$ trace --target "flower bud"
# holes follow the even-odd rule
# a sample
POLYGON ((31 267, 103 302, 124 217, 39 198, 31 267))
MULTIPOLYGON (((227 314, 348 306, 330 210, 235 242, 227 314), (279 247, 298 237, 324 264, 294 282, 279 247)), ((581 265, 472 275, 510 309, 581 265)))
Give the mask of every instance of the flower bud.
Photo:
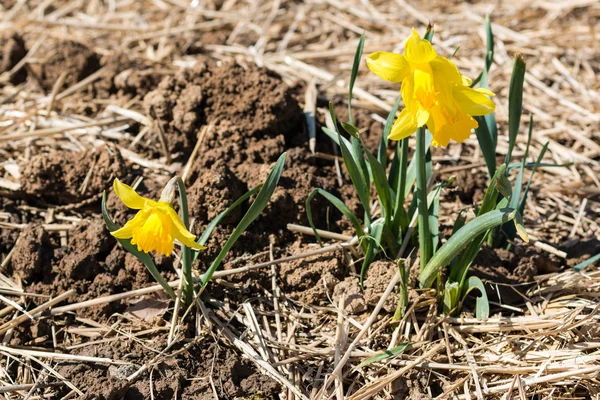
POLYGON ((173 204, 177 187, 177 177, 175 176, 169 181, 163 189, 161 194, 160 201, 163 202, 170 204, 173 204))

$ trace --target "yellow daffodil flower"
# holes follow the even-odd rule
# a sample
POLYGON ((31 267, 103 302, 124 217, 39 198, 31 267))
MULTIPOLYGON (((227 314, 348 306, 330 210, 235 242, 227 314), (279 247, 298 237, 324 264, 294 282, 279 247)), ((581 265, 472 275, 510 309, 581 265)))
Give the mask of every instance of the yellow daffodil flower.
POLYGON ((121 228, 110 233, 117 239, 131 239, 131 243, 137 246, 138 250, 148 253, 154 250, 168 257, 173 252, 175 239, 187 247, 201 250, 205 247, 195 242, 195 235, 189 232, 180 218, 171 205, 174 195, 174 190, 172 184, 170 188, 171 195, 165 196, 166 188, 158 202, 138 195, 131 187, 115 179, 113 185, 115 193, 128 208, 141 210, 121 228))
POLYGON ((402 82, 401 93, 405 106, 393 126, 389 136, 390 140, 400 140, 409 136, 419 128, 426 125, 433 136, 432 145, 437 146, 447 146, 450 140, 462 142, 470 136, 472 129, 478 127, 478 122, 471 116, 482 116, 495 111, 495 104, 486 96, 494 96, 492 92, 482 88, 474 89, 469 86, 471 81, 462 75, 451 61, 437 54, 430 42, 420 37, 414 28, 405 46, 404 55, 387 52, 374 52, 367 59, 367 64, 370 70, 383 79, 393 82, 402 82))

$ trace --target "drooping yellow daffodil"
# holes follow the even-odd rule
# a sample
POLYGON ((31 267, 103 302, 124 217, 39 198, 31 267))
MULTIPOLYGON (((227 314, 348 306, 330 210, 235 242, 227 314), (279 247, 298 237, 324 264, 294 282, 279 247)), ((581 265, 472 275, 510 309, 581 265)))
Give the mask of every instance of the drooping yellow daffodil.
POLYGON ((400 140, 409 136, 419 128, 426 125, 433 136, 432 145, 437 146, 447 146, 450 140, 462 142, 470 136, 472 129, 478 127, 478 122, 471 116, 482 116, 495 111, 495 104, 486 96, 494 96, 492 92, 482 88, 474 89, 469 87, 471 81, 462 75, 451 61, 437 54, 430 42, 420 37, 414 28, 411 36, 406 42, 404 55, 387 52, 374 52, 367 59, 367 64, 370 70, 385 80, 402 83, 401 93, 405 106, 393 126, 389 136, 390 140, 400 140))
POLYGON ((138 250, 148 253, 154 250, 168 257, 173 251, 175 239, 187 247, 201 250, 205 247, 195 242, 195 235, 189 232, 180 218, 171 205, 174 197, 174 188, 173 184, 167 186, 158 202, 138 195, 131 187, 115 179, 113 185, 115 193, 128 208, 141 210, 121 228, 110 233, 117 239, 131 239, 131 243, 137 246, 138 250))

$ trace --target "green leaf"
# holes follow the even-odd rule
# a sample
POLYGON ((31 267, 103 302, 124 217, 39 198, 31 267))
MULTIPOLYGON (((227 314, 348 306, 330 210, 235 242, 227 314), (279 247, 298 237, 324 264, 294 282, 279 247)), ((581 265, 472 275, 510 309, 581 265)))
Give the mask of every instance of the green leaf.
MULTIPOLYGON (((488 232, 486 231, 472 241, 460 255, 457 259, 454 260, 451 266, 448 281, 458 282, 461 288, 465 281, 468 269, 472 263, 484 242, 488 232)), ((487 189, 480 207, 476 216, 481 216, 493 210, 497 207, 497 201, 499 194, 496 183, 500 179, 506 179, 505 172, 507 165, 503 164, 498 169, 492 179, 487 189)), ((459 228, 453 232, 453 236, 460 229, 464 226, 464 219, 459 228)), ((510 194, 510 186, 508 191, 510 194)))
POLYGON ((501 176, 497 176, 495 187, 502 195, 508 199, 510 199, 512 195, 512 186, 506 175, 499 175, 501 176))
POLYGON ((491 177, 495 174, 496 164, 496 146, 494 145, 494 141, 488 125, 488 121, 482 116, 475 116, 474 118, 477 122, 478 126, 475 130, 476 136, 485 161, 489 176, 491 177))
MULTIPOLYGON (((536 166, 537 164, 537 167, 542 167, 546 168, 551 167, 569 167, 575 164, 573 162, 561 163, 560 164, 556 163, 548 163, 540 162, 539 164, 536 162, 528 162, 525 164, 525 168, 531 168, 536 166)), ((512 163, 511 164, 507 166, 507 171, 510 171, 516 168, 520 168, 522 164, 523 163, 512 163)))
POLYGON ((481 87, 488 88, 487 83, 487 74, 493 62, 494 54, 494 36, 492 30, 492 26, 490 16, 486 14, 486 22, 485 26, 486 32, 486 50, 485 65, 483 70, 477 78, 472 81, 471 87, 474 87, 476 84, 485 79, 485 85, 482 81, 481 87))
POLYGON ((370 357, 357 366, 357 369, 364 367, 376 362, 382 361, 391 357, 393 357, 403 353, 408 347, 412 343, 408 342, 404 342, 399 345, 389 350, 386 350, 381 353, 375 355, 370 357))
MULTIPOLYGON (((166 280, 162 276, 158 270, 149 254, 138 250, 137 247, 131 244, 131 239, 117 239, 120 244, 129 252, 138 258, 147 268, 155 280, 162 286, 165 291, 172 299, 176 298, 175 293, 166 280)), ((101 205, 102 215, 105 223, 110 232, 113 232, 121 228, 113 222, 108 213, 106 207, 106 192, 103 192, 101 205)))
POLYGON ((426 40, 430 42, 432 42, 432 41, 434 34, 434 26, 430 23, 429 23, 426 29, 426 32, 424 36, 422 37, 426 40))
POLYGON ((371 167, 373 177, 373 181, 375 185, 382 209, 382 215, 388 225, 393 215, 392 192, 388 182, 385 169, 373 155, 365 147, 365 152, 367 155, 369 163, 371 167))
POLYGON ((280 179, 286 159, 286 153, 283 153, 275 164, 259 192, 256 198, 221 250, 207 271, 201 278, 200 287, 207 285, 215 271, 218 269, 226 255, 247 228, 262 212, 267 205, 280 179))
POLYGON ((354 124, 352 116, 352 111, 351 106, 353 91, 354 84, 357 76, 364 47, 365 38, 365 34, 363 33, 360 38, 355 55, 349 84, 348 103, 348 107, 349 121, 352 126, 354 124))
POLYGON ((529 152, 532 137, 533 123, 533 115, 530 113, 528 136, 526 147, 521 166, 514 185, 512 189, 512 196, 510 200, 509 207, 517 209, 520 201, 520 197, 523 184, 523 176, 529 152))
POLYGON ((431 237, 432 245, 432 250, 434 254, 439 244, 439 219, 440 197, 442 185, 440 184, 428 195, 429 211, 429 229, 431 237), (434 198, 430 201, 429 196, 431 196, 434 198))
POLYGON ((384 227, 383 222, 374 222, 370 227, 369 235, 364 236, 363 239, 368 243, 360 273, 360 284, 362 288, 362 286, 368 269, 370 265, 374 260, 378 250, 381 246, 381 239, 384 227))
POLYGON ((471 291, 475 289, 479 290, 480 296, 476 297, 476 317, 481 320, 486 320, 489 316, 489 303, 484 285, 480 278, 475 276, 471 276, 468 280, 463 298, 471 291))
POLYGON ((454 223, 452 231, 452 235, 456 233, 460 228, 465 225, 467 217, 464 211, 465 210, 459 210, 458 214, 454 223))
POLYGON ((399 106, 402 98, 399 96, 396 101, 386 120, 382 134, 378 150, 377 158, 380 163, 385 167, 387 166, 387 148, 388 138, 394 123, 399 106))
POLYGON ((337 130, 337 120, 332 102, 330 101, 328 104, 328 106, 331 118, 332 118, 333 125, 337 130))
POLYGON ((524 79, 526 68, 525 63, 520 54, 516 54, 515 60, 509 88, 508 111, 508 125, 509 139, 508 150, 506 156, 505 163, 509 164, 512 156, 512 152, 516 142, 520 124, 520 120, 522 113, 522 103, 524 79))
POLYGON ((600 253, 599 253, 594 256, 593 256, 582 262, 577 264, 573 268, 575 271, 579 272, 583 270, 589 266, 594 264, 595 263, 600 262, 600 253))
MULTIPOLYGON (((350 220, 356 232, 358 238, 362 238, 365 234, 361 224, 359 220, 345 204, 343 201, 330 193, 320 188, 315 188, 309 195, 305 204, 308 221, 319 244, 322 245, 322 242, 313 221, 311 201, 318 193, 326 199, 341 212, 344 216, 350 220)), ((363 249, 366 250, 366 244, 363 249)))
POLYGON ((459 302, 460 298, 460 285, 456 282, 447 282, 444 287, 443 306, 443 310, 444 314, 449 315, 453 315, 458 309, 459 302))
POLYGON ((517 212, 514 221, 515 228, 518 236, 525 242, 527 243, 529 242, 529 238, 523 223, 521 215, 519 212, 517 212))
POLYGON ((472 220, 461 228, 444 243, 427 264, 425 268, 421 271, 420 278, 421 287, 426 288, 431 287, 435 278, 440 270, 445 267, 463 250, 475 239, 480 235, 493 228, 501 225, 509 221, 514 220, 516 213, 515 209, 505 208, 491 211, 472 220))
POLYGON ((533 168, 526 187, 522 198, 518 208, 519 212, 523 215, 526 202, 530 188, 533 177, 538 168, 541 164, 541 160, 542 160, 546 152, 549 145, 549 141, 544 144, 542 149, 539 154, 537 159, 533 166, 533 168))
POLYGON ((359 165, 355 160, 352 149, 347 141, 338 134, 338 142, 340 146, 345 165, 354 186, 357 191, 357 194, 365 211, 366 217, 366 223, 370 223, 370 204, 369 200, 370 196, 370 190, 367 179, 359 165))
POLYGON ((350 135, 354 137, 357 137, 359 134, 359 129, 353 125, 342 122, 341 121, 342 128, 350 135))

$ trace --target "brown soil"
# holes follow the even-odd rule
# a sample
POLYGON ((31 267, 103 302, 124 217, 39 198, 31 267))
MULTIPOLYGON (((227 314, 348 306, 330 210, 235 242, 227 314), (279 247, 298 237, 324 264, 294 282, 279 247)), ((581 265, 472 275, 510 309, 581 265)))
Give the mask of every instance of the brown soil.
POLYGON ((302 129, 302 112, 291 96, 291 89, 282 83, 278 77, 271 73, 253 66, 247 69, 235 64, 217 68, 199 64, 191 70, 185 70, 173 77, 169 76, 162 80, 157 89, 145 96, 144 104, 147 111, 153 110, 163 125, 171 153, 190 154, 201 126, 207 124, 213 124, 214 128, 203 140, 204 153, 198 160, 199 166, 205 167, 220 159, 226 161, 231 168, 243 162, 273 162, 279 154, 286 137, 290 138, 302 129), (266 137, 283 139, 279 143, 275 142, 256 144, 266 137), (267 148, 271 148, 269 152, 263 152, 267 148))
POLYGON ((51 91, 62 73, 66 71, 66 76, 63 84, 60 88, 66 88, 71 86, 88 76, 100 68, 100 59, 98 55, 88 47, 82 43, 71 41, 65 41, 55 43, 48 48, 42 49, 38 55, 43 61, 43 63, 31 65, 31 69, 40 84, 45 91, 51 91))
MULTIPOLYGON (((4 33, 0 38, 0 46, 2 49, 0 56, 0 74, 11 70, 27 54, 27 50, 24 42, 21 36, 16 33, 4 33)), ((14 85, 24 82, 27 76, 26 69, 23 68, 11 77, 10 82, 14 85)))
POLYGON ((21 179, 22 189, 25 193, 33 198, 39 198, 45 203, 65 205, 78 202, 97 195, 110 186, 114 178, 128 175, 128 168, 117 149, 97 148, 91 150, 75 153, 71 151, 53 151, 36 155, 21 166, 23 175, 21 179))
POLYGON ((534 276, 558 272, 564 265, 564 261, 556 256, 541 251, 533 247, 515 247, 510 251, 503 249, 493 249, 484 245, 474 262, 470 270, 472 274, 481 278, 486 284, 488 297, 493 301, 514 305, 524 303, 523 293, 535 283, 534 276))

